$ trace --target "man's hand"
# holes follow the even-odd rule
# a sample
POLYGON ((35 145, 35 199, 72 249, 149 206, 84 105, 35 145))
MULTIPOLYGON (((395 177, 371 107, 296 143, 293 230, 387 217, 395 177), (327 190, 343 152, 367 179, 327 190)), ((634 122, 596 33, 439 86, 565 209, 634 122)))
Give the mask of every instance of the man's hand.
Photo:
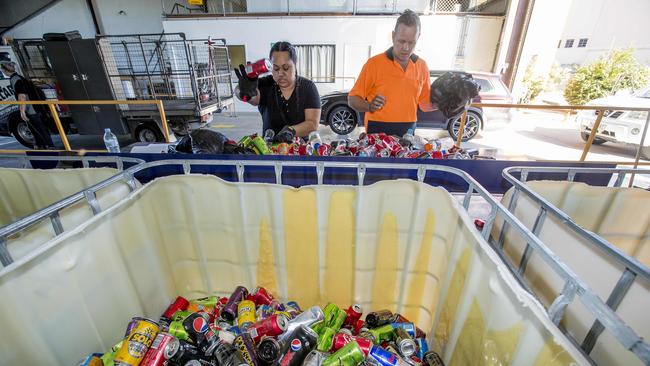
POLYGON ((29 119, 25 112, 26 111, 21 111, 20 115, 21 119, 25 122, 29 122, 29 119))
POLYGON ((258 87, 258 78, 249 78, 245 70, 245 66, 243 64, 239 64, 239 69, 234 69, 236 75, 238 79, 239 99, 245 102, 247 102, 254 98, 258 93, 257 89, 258 87))
POLYGON ((383 95, 377 94, 373 99, 368 105, 368 108, 370 112, 374 112, 380 110, 383 106, 385 103, 385 98, 383 95))
POLYGON ((283 143, 292 143, 296 135, 296 131, 293 127, 286 125, 285 125, 280 132, 276 135, 275 136, 274 141, 276 142, 283 143))

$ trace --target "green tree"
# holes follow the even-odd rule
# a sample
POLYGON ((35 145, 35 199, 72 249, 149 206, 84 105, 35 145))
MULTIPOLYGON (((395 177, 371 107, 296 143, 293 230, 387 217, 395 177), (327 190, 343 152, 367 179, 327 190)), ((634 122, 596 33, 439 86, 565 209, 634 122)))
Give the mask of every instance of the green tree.
POLYGON ((614 50, 604 55, 593 63, 579 67, 570 79, 564 92, 564 96, 567 101, 574 105, 581 105, 591 100, 614 94, 619 90, 628 89, 638 89, 644 87, 647 83, 650 75, 648 68, 638 62, 633 55, 634 49, 624 49, 622 50, 614 50))

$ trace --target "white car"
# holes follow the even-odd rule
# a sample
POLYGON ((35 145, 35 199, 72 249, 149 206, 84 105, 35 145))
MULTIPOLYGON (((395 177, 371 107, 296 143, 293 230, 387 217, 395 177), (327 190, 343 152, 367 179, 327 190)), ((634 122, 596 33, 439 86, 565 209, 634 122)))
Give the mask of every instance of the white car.
MULTIPOLYGON (((643 111, 606 110, 593 143, 597 145, 607 142, 614 142, 632 144, 638 146, 640 142, 648 112, 643 111)), ((616 106, 623 107, 647 108, 650 109, 650 88, 629 96, 614 96, 601 98, 590 101, 586 105, 616 106)), ((577 121, 580 131, 583 140, 587 140, 597 117, 597 111, 586 110, 578 112, 577 121)), ((645 139, 641 152, 641 156, 646 159, 650 159, 650 130, 645 139)))

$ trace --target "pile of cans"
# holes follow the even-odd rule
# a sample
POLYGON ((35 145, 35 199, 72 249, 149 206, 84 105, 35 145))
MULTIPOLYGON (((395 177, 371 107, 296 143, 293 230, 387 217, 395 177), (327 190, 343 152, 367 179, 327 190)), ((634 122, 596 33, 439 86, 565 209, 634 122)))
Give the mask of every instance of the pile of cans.
POLYGON ((255 366, 435 366, 444 365, 438 354, 428 348, 425 333, 402 315, 383 310, 367 313, 364 321, 362 307, 356 303, 344 310, 331 302, 324 307, 314 306, 304 310, 295 302, 279 303, 265 288, 257 287, 251 294, 244 286, 238 286, 229 297, 211 296, 193 300, 177 297, 164 312, 158 321, 137 317, 129 322, 123 339, 105 354, 92 354, 78 365, 93 366, 255 366))
POLYGON ((289 155, 312 156, 341 156, 410 158, 427 159, 471 159, 470 155, 466 152, 452 143, 445 147, 441 140, 423 138, 409 133, 401 137, 381 133, 371 134, 361 133, 357 139, 347 138, 340 138, 332 140, 321 139, 319 132, 312 132, 306 140, 297 137, 292 143, 274 143, 272 134, 267 134, 263 137, 256 135, 245 136, 237 143, 241 147, 249 149, 259 155, 289 155))

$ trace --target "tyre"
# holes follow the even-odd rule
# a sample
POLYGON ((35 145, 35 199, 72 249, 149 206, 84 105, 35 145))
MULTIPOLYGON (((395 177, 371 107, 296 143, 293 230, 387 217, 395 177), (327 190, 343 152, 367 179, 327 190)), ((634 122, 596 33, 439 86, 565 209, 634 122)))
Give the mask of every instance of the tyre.
MULTIPOLYGON (((476 113, 472 111, 467 111, 467 117, 463 134, 462 139, 463 142, 469 141, 477 135, 481 127, 482 121, 480 116, 476 113)), ((452 118, 449 122, 447 129, 449 134, 455 142, 458 136, 458 132, 460 128, 462 114, 452 118)))
POLYGON ((137 127, 134 134, 135 139, 139 142, 153 143, 156 142, 164 142, 164 137, 158 126, 154 124, 146 123, 147 124, 142 124, 137 127))
POLYGON ((34 144, 35 142, 34 137, 27 123, 20 118, 16 118, 10 125, 10 132, 19 143, 26 147, 31 149, 34 148, 34 144))
POLYGON ((357 114, 354 110, 347 106, 343 105, 336 107, 332 109, 328 116, 327 121, 332 131, 339 135, 345 135, 351 133, 357 126, 358 122, 357 118, 357 114))
MULTIPOLYGON (((592 145, 600 145, 605 143, 607 141, 596 137, 595 137, 592 143, 592 145)), ((589 134, 584 132, 581 132, 580 134, 582 139, 586 142, 589 138, 589 134)))

